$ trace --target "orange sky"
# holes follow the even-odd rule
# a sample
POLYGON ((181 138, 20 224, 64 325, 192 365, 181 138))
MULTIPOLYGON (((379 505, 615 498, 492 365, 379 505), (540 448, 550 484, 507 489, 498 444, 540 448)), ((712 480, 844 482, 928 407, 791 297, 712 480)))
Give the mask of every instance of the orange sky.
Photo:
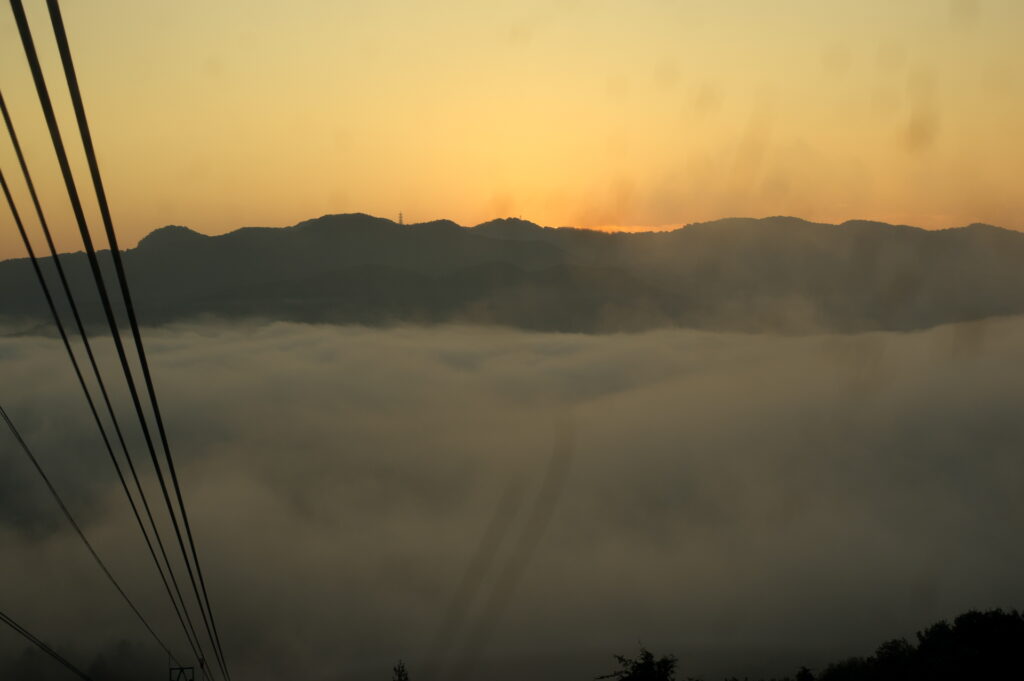
MULTIPOLYGON (((414 222, 446 217, 467 225, 511 214, 551 226, 666 226, 721 217, 789 214, 832 223, 858 217, 942 228, 977 221, 1024 227, 1024 135, 1024 51, 1018 46, 1024 6, 1019 0, 540 0, 327 1, 181 0, 171 3, 106 0, 102 3, 64 2, 65 17, 116 222, 126 247, 164 223, 185 224, 205 233, 220 233, 245 225, 285 225, 322 214, 360 211, 414 222)), ((64 250, 80 249, 9 9, 0 7, 0 81, 64 250)), ((63 120, 68 107, 42 0, 25 0, 63 120)), ((0 166, 12 181, 25 213, 29 208, 6 136, 0 136, 0 166)), ((22 254, 5 208, 0 213, 0 258, 22 254)))

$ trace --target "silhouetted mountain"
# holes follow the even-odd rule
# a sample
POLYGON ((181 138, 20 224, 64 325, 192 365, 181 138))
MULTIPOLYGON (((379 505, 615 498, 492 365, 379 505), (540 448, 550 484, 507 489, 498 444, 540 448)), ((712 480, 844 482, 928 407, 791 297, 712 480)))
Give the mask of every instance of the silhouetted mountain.
MULTIPOLYGON (((593 332, 628 331, 672 326, 735 330, 818 331, 910 330, 945 323, 1024 312, 1024 234, 982 224, 937 231, 860 220, 831 226, 787 217, 759 219, 735 218, 695 224, 670 232, 629 234, 543 227, 518 219, 494 220, 469 229, 445 220, 407 226, 362 214, 324 216, 286 228, 245 228, 213 238, 179 226, 159 228, 123 255, 142 320, 152 324, 205 316, 250 316, 297 321, 364 324, 461 322, 509 325, 529 329, 593 332)), ((44 322, 43 302, 27 260, 0 262, 0 315, 44 322)), ((83 252, 61 256, 90 318, 99 318, 98 298, 88 293, 88 265, 83 252)))

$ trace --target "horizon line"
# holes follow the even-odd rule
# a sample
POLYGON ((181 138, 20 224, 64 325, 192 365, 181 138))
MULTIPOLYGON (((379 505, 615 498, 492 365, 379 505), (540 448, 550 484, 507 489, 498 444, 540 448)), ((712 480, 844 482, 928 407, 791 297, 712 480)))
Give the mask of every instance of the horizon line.
MULTIPOLYGON (((440 222, 449 222, 466 230, 501 221, 515 221, 530 224, 542 229, 560 229, 595 232, 603 234, 658 234, 679 231, 691 226, 704 225, 735 220, 762 221, 776 219, 794 220, 814 225, 837 227, 851 223, 869 223, 898 228, 908 228, 931 232, 938 232, 977 226, 984 226, 1024 234, 1024 227, 1013 227, 977 221, 965 224, 942 227, 922 227, 912 224, 862 218, 853 218, 838 222, 824 222, 791 215, 776 214, 758 217, 748 216, 727 216, 713 219, 683 223, 669 223, 657 225, 623 225, 609 224, 597 226, 545 225, 520 216, 510 216, 498 217, 471 225, 465 225, 449 218, 436 218, 411 222, 360 211, 326 213, 317 217, 307 218, 291 224, 273 226, 261 225, 244 225, 223 231, 208 233, 180 223, 168 223, 152 229, 130 247, 122 247, 122 251, 134 250, 144 240, 155 233, 168 228, 183 228, 195 234, 211 238, 222 236, 246 229, 287 229, 326 218, 352 216, 364 216, 402 226, 411 227, 440 222)), ((16 255, 0 259, 0 263, 16 260, 27 259, 28 255, 16 255)), ((57 251, 59 255, 81 253, 81 248, 73 250, 57 251)))

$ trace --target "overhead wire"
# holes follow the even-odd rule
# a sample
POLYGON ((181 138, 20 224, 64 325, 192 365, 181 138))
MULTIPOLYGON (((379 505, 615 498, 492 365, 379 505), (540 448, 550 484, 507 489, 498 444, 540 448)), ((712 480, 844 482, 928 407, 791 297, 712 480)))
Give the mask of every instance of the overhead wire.
POLYGON ((139 620, 157 643, 171 658, 176 660, 173 654, 127 594, 101 558, 85 534, 56 489, 35 455, 20 433, 2 405, 0 405, 0 416, 42 480, 65 517, 75 532, 84 544, 92 557, 105 575, 139 620))
POLYGON ((224 673, 230 679, 223 656, 223 650, 209 598, 190 523, 181 491, 157 397, 125 273, 89 127, 58 0, 47 0, 47 5, 70 94, 106 234, 148 394, 163 448, 168 469, 181 515, 210 623, 224 673))
POLYGON ((8 187, 0 174, 5 196, 50 311, 111 461, 155 565, 194 655, 200 660, 205 657, 186 605, 136 469, 130 455, 78 309, 44 214, 15 129, 3 96, 0 91, 0 110, 50 252, 51 257, 88 357, 94 377, 98 385, 137 491, 173 586, 173 592, 158 558, 135 501, 129 489, 122 469, 116 457, 76 358, 51 293, 8 187))
POLYGON ((196 566, 193 570, 163 472, 158 459, 153 441, 106 287, 52 105, 21 0, 10 0, 16 23, 57 158, 105 315, 157 477, 199 608, 218 663, 225 678, 230 678, 215 628, 204 583, 202 597, 194 574, 200 570, 177 479, 159 412, 135 316, 119 256, 101 182, 97 183, 98 171, 78 88, 58 6, 48 2, 51 15, 76 113, 101 206, 121 287, 151 399, 164 442, 168 463, 196 566))
POLYGON ((45 653, 54 659, 74 674, 84 681, 93 681, 93 679, 87 675, 41 640, 19 624, 14 620, 2 611, 0 611, 0 620, 32 643, 45 653))

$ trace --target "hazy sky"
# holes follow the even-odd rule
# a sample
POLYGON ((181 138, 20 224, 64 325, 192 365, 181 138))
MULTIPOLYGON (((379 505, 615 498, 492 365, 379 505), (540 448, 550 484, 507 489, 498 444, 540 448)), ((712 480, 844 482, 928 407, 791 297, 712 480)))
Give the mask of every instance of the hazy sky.
MULTIPOLYGON (((867 218, 937 227, 984 221, 1013 227, 1024 225, 1024 150, 1019 121, 1024 119, 1024 53, 1018 48, 1024 5, 1018 0, 632 0, 540 0, 324 1, 184 0, 173 2, 106 0, 102 3, 64 2, 65 17, 117 222, 128 246, 155 227, 177 222, 213 234, 245 225, 283 225, 326 213, 361 211, 415 222, 445 216, 467 224, 517 214, 544 224, 590 226, 666 226, 733 215, 791 214, 824 221, 867 218)), ((0 10, 0 81, 67 249, 74 248, 56 170, 10 12, 0 10)), ((59 85, 55 52, 42 0, 26 2, 53 86, 59 85)), ((0 237, 0 257, 20 255, 5 209, 0 237)), ((0 165, 10 177, 16 168, 5 137, 0 142, 0 165)), ((57 105, 68 111, 62 90, 57 105)))

